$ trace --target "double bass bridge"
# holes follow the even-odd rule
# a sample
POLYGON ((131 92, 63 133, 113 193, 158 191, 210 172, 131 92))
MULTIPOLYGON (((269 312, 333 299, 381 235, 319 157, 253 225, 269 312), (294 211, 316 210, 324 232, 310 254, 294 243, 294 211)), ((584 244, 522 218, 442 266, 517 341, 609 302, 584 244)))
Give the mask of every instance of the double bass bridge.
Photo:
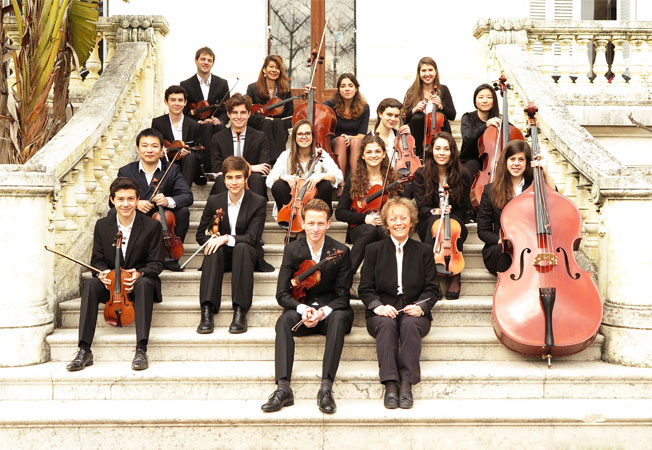
POLYGON ((538 254, 534 257, 533 264, 534 266, 538 266, 542 268, 550 267, 552 266, 556 266, 558 262, 557 256, 553 253, 543 252, 538 254))

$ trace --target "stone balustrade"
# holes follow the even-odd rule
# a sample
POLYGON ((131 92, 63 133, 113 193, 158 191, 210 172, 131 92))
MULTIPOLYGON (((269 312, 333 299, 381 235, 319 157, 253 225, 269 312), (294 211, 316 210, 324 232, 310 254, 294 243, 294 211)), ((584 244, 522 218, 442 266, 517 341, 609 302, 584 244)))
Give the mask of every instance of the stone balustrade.
POLYGON ((102 36, 108 42, 106 63, 100 77, 98 62, 91 57, 85 66, 91 71, 84 82, 85 100, 65 126, 25 165, 0 165, 0 208, 8 213, 9 220, 0 225, 0 242, 7 255, 13 255, 1 263, 4 290, 0 305, 4 312, 0 317, 0 367, 32 364, 47 361, 50 355, 44 337, 53 330, 57 302, 79 295, 81 267, 44 251, 43 246, 47 245, 83 261, 90 260, 94 222, 108 211, 108 189, 119 167, 135 159, 135 137, 140 130, 149 126, 152 117, 162 113, 163 84, 162 39, 169 29, 162 17, 116 16, 101 22, 98 28, 98 42, 102 36))
POLYGON ((597 86, 648 86, 652 76, 652 22, 634 21, 581 21, 559 20, 549 21, 525 19, 484 19, 477 22, 474 28, 474 36, 482 42, 481 49, 501 44, 522 44, 537 64, 544 76, 562 85, 569 84, 576 84, 580 85, 592 83, 597 86))

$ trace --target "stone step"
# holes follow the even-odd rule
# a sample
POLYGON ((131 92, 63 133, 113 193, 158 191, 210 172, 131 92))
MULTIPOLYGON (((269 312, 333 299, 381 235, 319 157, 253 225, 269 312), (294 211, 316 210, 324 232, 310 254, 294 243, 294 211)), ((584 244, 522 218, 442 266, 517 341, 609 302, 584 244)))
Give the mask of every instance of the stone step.
MULTIPOLYGON (((138 372, 131 370, 129 361, 99 362, 79 372, 68 372, 65 368, 66 362, 53 362, 31 367, 1 369, 2 381, 0 401, 23 400, 233 400, 242 399, 264 401, 275 388, 273 361, 153 361, 148 370, 138 372)), ((444 399, 561 399, 568 398, 581 399, 652 398, 652 370, 612 365, 602 362, 557 361, 550 370, 544 362, 512 361, 424 361, 421 365, 421 382, 413 387, 415 400, 444 399)), ((376 361, 348 361, 340 365, 334 387, 336 398, 350 400, 381 400, 384 393, 378 378, 378 367, 376 361)), ((295 399, 313 399, 320 386, 321 363, 316 361, 297 361, 293 369, 292 383, 295 399)))
MULTIPOLYGON (((475 297, 462 297, 456 300, 441 300, 435 306, 433 314, 433 326, 488 326, 491 322, 492 296, 477 296, 475 297)), ((162 303, 155 304, 152 323, 152 327, 195 327, 199 324, 200 309, 197 297, 166 297, 162 303)), ((274 297, 268 296, 254 297, 252 307, 247 316, 248 327, 274 327, 282 311, 274 297)), ((77 329, 79 322, 80 298, 76 298, 59 304, 59 327, 77 329)), ((221 311, 215 317, 216 327, 228 327, 232 319, 232 305, 230 297, 223 296, 221 311)), ((355 313, 354 327, 365 327, 364 306, 360 300, 352 300, 351 304, 355 313)), ((103 305, 101 303, 97 323, 98 327, 109 327, 103 317, 103 305)))
POLYGON ((262 413, 260 400, 117 400, 4 402, 0 412, 0 430, 3 448, 39 448, 64 445, 68 448, 190 448, 197 449, 228 448, 251 449, 272 448, 295 449, 340 449, 355 446, 361 448, 435 448, 465 448, 535 449, 544 448, 648 448, 652 435, 652 401, 648 399, 460 399, 417 400, 411 410, 386 410, 379 399, 369 400, 337 399, 338 411, 330 416, 319 412, 314 399, 298 399, 294 405, 276 413, 262 413))
MULTIPOLYGON (((246 333, 237 335, 229 334, 225 328, 218 328, 213 334, 201 335, 196 333, 195 327, 152 327, 147 351, 152 361, 245 361, 274 361, 274 350, 275 330, 271 327, 250 327, 246 333)), ((421 361, 510 361, 541 360, 534 357, 525 357, 509 350, 497 340, 492 327, 433 327, 423 340, 421 361)), ((93 351, 97 361, 131 361, 135 347, 135 334, 134 329, 98 327, 93 345, 93 351)), ((342 357, 343 361, 376 361, 375 341, 363 327, 354 327, 350 334, 346 336, 342 357)), ((47 338, 51 351, 51 360, 56 361, 69 361, 77 348, 78 334, 76 329, 58 329, 47 338)), ((300 342, 296 349, 295 360, 322 361, 325 337, 314 335, 299 338, 300 342)), ((600 361, 603 338, 600 334, 592 345, 583 352, 563 359, 586 361, 600 361)))

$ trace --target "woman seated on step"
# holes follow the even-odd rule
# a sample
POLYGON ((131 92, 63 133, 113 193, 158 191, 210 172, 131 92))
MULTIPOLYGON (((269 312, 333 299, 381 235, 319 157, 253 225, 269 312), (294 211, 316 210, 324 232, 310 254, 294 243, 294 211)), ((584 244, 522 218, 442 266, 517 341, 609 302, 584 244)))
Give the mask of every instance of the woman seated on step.
POLYGON ((333 189, 343 182, 343 175, 335 162, 326 151, 322 150, 320 159, 316 161, 311 175, 307 177, 310 170, 311 163, 315 158, 317 152, 314 141, 313 125, 306 119, 299 121, 294 125, 291 138, 291 148, 281 153, 266 180, 267 187, 271 189, 275 202, 273 216, 276 217, 279 210, 291 201, 293 188, 299 180, 306 180, 306 184, 309 190, 315 186, 317 190, 315 197, 323 200, 332 208, 332 195, 333 189))
MULTIPOLYGON (((389 185, 399 179, 399 175, 390 166, 384 141, 377 135, 368 135, 362 140, 360 153, 356 170, 346 183, 335 213, 337 220, 348 223, 346 242, 353 244, 351 255, 353 267, 353 273, 356 273, 363 260, 366 245, 383 239, 387 236, 381 222, 380 211, 374 209, 361 212, 361 204, 371 189, 377 186, 381 187, 385 181, 389 185)), ((397 185, 386 192, 391 197, 398 196, 402 190, 401 185, 397 185)))
MULTIPOLYGON (((413 185, 419 220, 417 231, 421 240, 429 245, 432 250, 435 243, 436 229, 434 234, 432 228, 436 220, 442 218, 442 214, 448 214, 460 224, 461 232, 456 244, 459 251, 463 251, 463 244, 467 238, 468 232, 464 224, 467 220, 467 212, 470 208, 470 194, 471 178, 467 171, 463 168, 459 160, 459 154, 456 143, 452 135, 446 132, 442 132, 433 137, 431 146, 426 149, 424 166, 416 170, 413 185), (444 193, 443 189, 446 184, 449 189, 448 204, 444 212, 440 207, 440 196, 444 193)), ((461 273, 450 277, 446 295, 446 299, 455 299, 459 298, 461 287, 461 273)))
POLYGON ((519 140, 512 140, 507 144, 498 161, 494 181, 485 185, 477 215, 477 230, 479 238, 485 243, 482 253, 485 266, 489 272, 495 275, 508 269, 511 265, 511 258, 509 254, 503 252, 503 245, 499 232, 501 225, 501 217, 502 211, 509 201, 519 195, 529 187, 533 179, 533 167, 542 166, 546 182, 551 188, 556 189, 554 183, 549 175, 541 157, 533 162, 531 148, 527 142, 519 140))
POLYGON ((359 288, 360 297, 366 307, 365 311, 367 330, 375 338, 381 383, 385 385, 384 406, 389 409, 401 408, 408 409, 413 405, 411 386, 420 382, 420 366, 421 340, 430 330, 432 318, 431 310, 441 296, 431 247, 410 238, 417 219, 417 210, 410 200, 403 198, 391 198, 381 210, 381 221, 390 236, 380 241, 369 244, 366 248, 364 262, 362 267, 359 288))

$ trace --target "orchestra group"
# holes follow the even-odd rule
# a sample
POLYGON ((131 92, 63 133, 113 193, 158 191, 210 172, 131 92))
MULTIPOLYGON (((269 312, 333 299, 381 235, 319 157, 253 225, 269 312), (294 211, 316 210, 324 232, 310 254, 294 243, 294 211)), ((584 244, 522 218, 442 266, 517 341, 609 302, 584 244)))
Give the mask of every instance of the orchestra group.
POLYGON ((454 270, 451 255, 434 258, 454 221, 458 224, 452 247, 462 253, 469 222, 477 222, 478 237, 485 243, 482 254, 487 270, 495 275, 511 266, 510 256, 503 252, 500 233, 502 209, 532 183, 534 167, 542 167, 547 185, 555 189, 541 159, 533 158, 530 146, 523 140, 510 141, 496 163, 494 181, 484 186, 479 205, 471 205, 470 192, 475 175, 483 168, 477 141, 489 127, 500 127, 499 101, 493 86, 482 83, 473 94, 475 109, 461 118, 462 146, 459 150, 448 123, 457 117, 453 99, 433 59, 427 56, 418 61, 416 75, 402 102, 391 97, 381 101, 376 110, 378 118, 373 130, 369 130, 370 110, 355 74, 340 74, 333 97, 324 103, 337 117, 334 132, 320 139, 310 117, 292 122, 295 109, 284 62, 279 55, 266 56, 257 80, 248 86, 245 95, 230 91, 227 81, 211 73, 216 55, 206 46, 195 53, 196 74, 164 91, 168 113, 156 118, 136 138, 138 160, 120 168, 109 194, 112 209, 95 226, 91 265, 101 271, 83 283, 78 350, 66 369, 75 372, 93 364, 92 346, 100 301, 105 304, 110 296, 110 271, 121 265, 124 287, 135 307, 136 351, 131 367, 136 370, 148 369, 147 348, 154 302, 162 302, 160 274, 163 270, 183 271, 172 241, 187 242, 194 187, 214 182, 195 235, 202 254, 198 333, 206 334, 214 331, 214 317, 220 310, 224 272, 231 272, 232 321, 227 331, 237 334, 247 332, 247 315, 252 305, 255 271, 275 271, 264 259, 262 236, 266 222, 279 218, 284 207, 291 210, 290 218, 278 223, 288 233, 277 281, 276 299, 283 310, 275 326, 275 390, 261 409, 270 413, 295 403, 291 386, 295 337, 316 334, 326 335, 320 388, 317 394, 318 409, 329 414, 337 410, 332 390, 344 344, 353 323, 352 298, 364 304, 367 331, 375 338, 380 380, 385 390, 385 408, 412 408, 412 386, 420 382, 421 341, 431 328, 433 306, 440 298, 457 299, 462 289, 461 269, 454 270), (347 223, 346 243, 339 242, 327 234, 334 213, 338 221, 347 223), (268 191, 273 201, 273 218, 267 215, 268 191), (316 283, 305 285, 316 269, 321 273, 316 283), (358 269, 361 277, 357 291, 351 286, 358 269), (301 224, 302 233, 291 231, 294 220, 301 224), (114 242, 118 233, 122 239, 119 251, 114 242), (281 104, 275 108, 266 108, 271 100, 281 104), (409 157, 413 164, 396 163, 409 157), (440 280, 445 282, 446 292, 440 290, 440 280))

